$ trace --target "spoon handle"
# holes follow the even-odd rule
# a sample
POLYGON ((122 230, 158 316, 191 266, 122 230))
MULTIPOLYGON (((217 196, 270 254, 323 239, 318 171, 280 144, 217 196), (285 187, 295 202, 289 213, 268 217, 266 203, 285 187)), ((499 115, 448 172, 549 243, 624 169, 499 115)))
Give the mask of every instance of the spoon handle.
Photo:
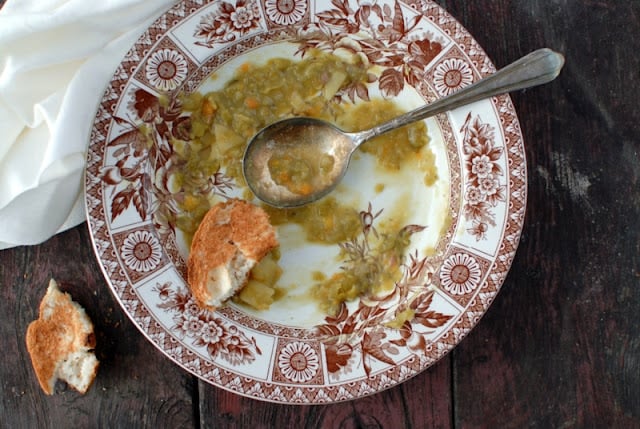
POLYGON ((564 56, 544 47, 527 55, 494 73, 446 97, 439 99, 432 103, 409 112, 377 126, 354 135, 357 141, 357 146, 381 134, 411 123, 448 111, 467 104, 494 96, 547 83, 553 80, 559 75, 564 63, 564 56))

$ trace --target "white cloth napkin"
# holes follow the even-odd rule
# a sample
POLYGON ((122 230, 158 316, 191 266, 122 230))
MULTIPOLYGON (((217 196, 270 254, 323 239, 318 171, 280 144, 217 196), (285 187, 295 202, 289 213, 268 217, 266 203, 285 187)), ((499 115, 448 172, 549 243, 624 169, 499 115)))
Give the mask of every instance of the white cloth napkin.
POLYGON ((14 246, 39 243, 85 220, 83 196, 83 172, 88 141, 96 109, 109 80, 123 56, 150 23, 177 0, 105 0, 98 2, 83 0, 8 0, 0 11, 0 249, 14 246))

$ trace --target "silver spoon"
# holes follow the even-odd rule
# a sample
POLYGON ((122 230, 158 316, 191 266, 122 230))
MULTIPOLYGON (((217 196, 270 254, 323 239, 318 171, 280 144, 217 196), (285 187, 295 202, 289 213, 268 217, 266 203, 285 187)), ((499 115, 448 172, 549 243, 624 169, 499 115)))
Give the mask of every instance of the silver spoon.
POLYGON ((243 173, 248 186, 259 199, 272 206, 284 208, 301 206, 315 201, 331 192, 339 183, 345 174, 352 155, 359 146, 375 137, 408 124, 490 97, 547 83, 555 79, 563 68, 564 56, 549 49, 540 49, 529 54, 498 71, 451 95, 397 117, 373 128, 355 133, 347 133, 326 121, 304 117, 291 118, 276 122, 262 129, 249 142, 243 157, 243 173), (277 169, 283 169, 287 178, 292 172, 285 169, 293 169, 299 183, 279 180, 277 169))

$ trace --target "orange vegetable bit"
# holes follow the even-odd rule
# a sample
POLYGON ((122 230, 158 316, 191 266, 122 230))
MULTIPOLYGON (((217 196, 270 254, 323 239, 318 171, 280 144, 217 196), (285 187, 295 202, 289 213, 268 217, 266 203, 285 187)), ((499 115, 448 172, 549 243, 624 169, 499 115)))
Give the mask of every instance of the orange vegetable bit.
POLYGON ((217 109, 215 105, 208 99, 205 98, 202 103, 201 110, 201 114, 204 119, 208 121, 213 118, 214 115, 217 109))
POLYGON ((297 193, 301 195, 310 195, 313 190, 313 188, 310 183, 303 183, 299 185, 297 193))
POLYGON ((260 105, 260 104, 259 100, 253 97, 249 97, 245 99, 245 105, 250 109, 257 109, 260 105))

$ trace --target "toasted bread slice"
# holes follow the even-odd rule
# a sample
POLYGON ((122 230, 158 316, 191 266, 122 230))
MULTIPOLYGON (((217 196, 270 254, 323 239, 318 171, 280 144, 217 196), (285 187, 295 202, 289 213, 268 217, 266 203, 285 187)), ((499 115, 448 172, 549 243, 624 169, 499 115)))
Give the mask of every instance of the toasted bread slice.
POLYGON ((82 307, 71 299, 71 295, 60 291, 55 280, 51 279, 46 293, 39 306, 39 318, 31 323, 28 327, 26 335, 26 343, 38 381, 46 394, 50 395, 54 393, 55 384, 58 379, 62 380, 81 393, 86 393, 96 376, 99 363, 93 351, 95 344, 93 324, 82 307))
POLYGON ((278 246, 275 230, 270 223, 267 213, 259 207, 240 199, 231 199, 226 202, 217 204, 206 214, 193 237, 187 265, 188 271, 188 283, 193 296, 201 305, 211 308, 217 308, 241 289, 247 282, 251 269, 274 248, 278 246))

